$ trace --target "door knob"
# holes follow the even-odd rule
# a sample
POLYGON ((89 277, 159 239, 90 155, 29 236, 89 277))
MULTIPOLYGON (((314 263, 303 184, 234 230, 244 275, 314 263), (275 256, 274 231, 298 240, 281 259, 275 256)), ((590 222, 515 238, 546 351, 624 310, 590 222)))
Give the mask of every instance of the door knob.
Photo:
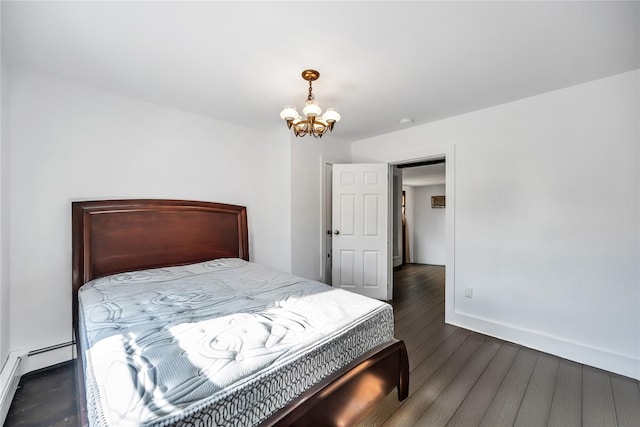
POLYGON ((335 230, 334 233, 335 235, 339 235, 340 234, 339 230, 335 230))

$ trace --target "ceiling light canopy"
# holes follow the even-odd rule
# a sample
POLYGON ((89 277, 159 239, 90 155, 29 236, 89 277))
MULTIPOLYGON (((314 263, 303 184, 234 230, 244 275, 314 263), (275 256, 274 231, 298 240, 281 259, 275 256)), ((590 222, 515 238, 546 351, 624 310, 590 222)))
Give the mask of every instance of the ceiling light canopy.
POLYGON ((288 127, 293 130, 296 137, 302 137, 307 135, 311 135, 317 138, 321 137, 327 130, 332 131, 334 126, 341 118, 339 113, 334 108, 329 108, 321 115, 322 111, 312 91, 312 82, 318 79, 320 75, 318 71, 309 69, 302 72, 302 78, 309 82, 308 97, 303 112, 306 118, 303 120, 295 106, 289 105, 285 106, 279 116, 286 121, 288 127))

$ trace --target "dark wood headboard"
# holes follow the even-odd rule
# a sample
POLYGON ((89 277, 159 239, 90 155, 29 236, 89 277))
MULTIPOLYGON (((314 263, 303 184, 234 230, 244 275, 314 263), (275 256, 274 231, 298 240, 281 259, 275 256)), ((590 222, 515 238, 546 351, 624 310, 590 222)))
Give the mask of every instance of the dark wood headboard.
POLYGON ((194 263, 217 258, 234 257, 249 260, 248 236, 246 208, 242 206, 196 201, 149 199, 133 199, 129 200, 84 201, 72 202, 72 279, 74 315, 77 307, 77 291, 85 283, 97 277, 128 271, 194 263))

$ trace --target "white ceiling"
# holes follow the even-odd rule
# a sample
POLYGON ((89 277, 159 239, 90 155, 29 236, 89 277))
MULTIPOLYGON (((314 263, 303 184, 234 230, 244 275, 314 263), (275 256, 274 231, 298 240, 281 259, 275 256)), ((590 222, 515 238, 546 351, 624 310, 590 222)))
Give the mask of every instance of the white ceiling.
POLYGON ((333 132, 336 137, 350 141, 398 130, 400 118, 410 117, 420 124, 635 69, 640 66, 639 30, 640 10, 638 2, 400 2, 393 1, 317 2, 15 2, 2 0, 2 52, 12 65, 25 64, 82 84, 262 130, 272 130, 284 126, 278 115, 284 104, 304 105, 308 85, 299 75, 304 68, 316 68, 322 75, 313 87, 321 107, 333 106, 341 112, 342 120, 333 132))

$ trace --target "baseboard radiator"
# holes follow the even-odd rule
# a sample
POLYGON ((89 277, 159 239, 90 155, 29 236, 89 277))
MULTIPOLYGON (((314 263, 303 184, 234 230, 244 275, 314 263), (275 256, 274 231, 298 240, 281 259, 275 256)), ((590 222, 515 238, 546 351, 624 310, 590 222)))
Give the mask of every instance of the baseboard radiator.
POLYGON ((74 342, 68 342, 30 351, 26 350, 11 352, 0 373, 0 425, 4 425, 5 419, 7 415, 22 375, 30 372, 70 360, 73 358, 73 348, 74 342))
POLYGON ((18 386, 22 372, 23 363, 27 356, 27 353, 14 352, 9 354, 7 361, 0 372, 0 424, 4 424, 5 419, 18 386))

